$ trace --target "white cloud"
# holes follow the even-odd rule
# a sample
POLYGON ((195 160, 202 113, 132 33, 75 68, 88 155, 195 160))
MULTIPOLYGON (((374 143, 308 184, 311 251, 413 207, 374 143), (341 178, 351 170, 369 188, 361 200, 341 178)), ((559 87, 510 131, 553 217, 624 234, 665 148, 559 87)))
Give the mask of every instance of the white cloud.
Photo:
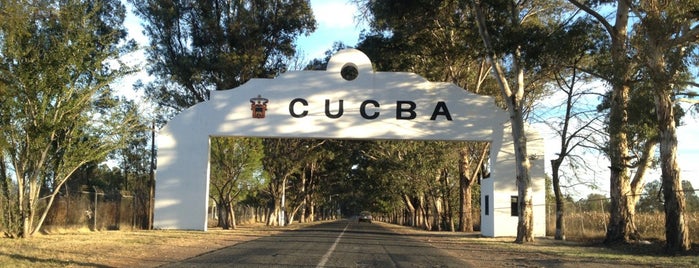
POLYGON ((353 4, 349 3, 345 0, 331 1, 326 1, 317 0, 315 1, 311 1, 311 5, 317 22, 319 27, 337 29, 351 29, 355 28, 355 24, 354 17, 357 12, 357 7, 353 4))
POLYGON ((355 46, 363 29, 369 28, 364 21, 355 21, 355 17, 358 13, 357 6, 348 0, 312 0, 311 5, 317 24, 316 30, 308 36, 299 36, 296 42, 298 52, 308 60, 318 58, 324 58, 325 51, 331 49, 334 42, 341 42, 349 46, 355 46))

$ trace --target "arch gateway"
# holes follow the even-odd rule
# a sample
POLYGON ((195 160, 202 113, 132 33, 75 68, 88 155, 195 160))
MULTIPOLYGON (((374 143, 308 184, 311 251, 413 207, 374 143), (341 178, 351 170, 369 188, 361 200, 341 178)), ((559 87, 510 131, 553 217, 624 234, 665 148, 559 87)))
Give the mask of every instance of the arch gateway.
MULTIPOLYGON (((490 141, 491 176, 481 181, 481 234, 488 237, 515 236, 518 216, 512 216, 517 196, 514 149, 508 114, 496 106, 492 97, 473 94, 451 83, 430 82, 415 74, 402 72, 374 72, 370 59, 358 49, 347 49, 337 53, 331 58, 326 71, 303 71, 287 72, 274 79, 254 79, 233 90, 212 92, 210 100, 196 105, 180 113, 161 129, 157 138, 158 151, 153 226, 157 229, 182 229, 206 231, 209 184, 209 138, 216 136, 355 139, 482 141, 490 141)), ((535 236, 545 236, 545 195, 543 141, 537 133, 528 130, 528 151, 530 155, 535 236)))

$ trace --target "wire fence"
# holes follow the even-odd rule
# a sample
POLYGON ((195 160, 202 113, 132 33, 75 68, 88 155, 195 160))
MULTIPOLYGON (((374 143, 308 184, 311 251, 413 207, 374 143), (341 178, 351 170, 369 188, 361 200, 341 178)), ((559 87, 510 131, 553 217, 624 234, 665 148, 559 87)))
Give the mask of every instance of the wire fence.
MULTIPOLYGON (((609 205, 610 199, 605 199, 585 200, 584 202, 566 203, 563 216, 564 224, 563 232, 567 240, 578 240, 583 241, 604 240, 609 222, 609 205)), ((649 240, 654 241, 665 240, 665 214, 662 210, 644 211, 636 211, 633 221, 639 234, 643 240, 649 240)), ((695 206, 688 206, 685 215, 686 225, 689 230, 690 239, 693 241, 699 241, 699 209, 695 206)), ((556 229, 556 204, 547 204, 546 208, 547 213, 546 230, 546 236, 554 236, 556 229)))
POLYGON ((81 191, 57 196, 51 208, 48 212, 47 217, 43 225, 45 230, 80 229, 87 229, 95 231, 106 230, 121 230, 144 229, 147 227, 148 219, 148 195, 124 191, 120 192, 107 193, 103 192, 98 189, 84 189, 81 191))
MULTIPOLYGON (((148 195, 144 193, 122 192, 108 193, 87 189, 80 191, 58 196, 48 214, 44 224, 45 230, 68 229, 115 230, 147 229, 148 220, 148 195)), ((609 222, 609 198, 599 198, 566 203, 564 213, 564 234, 568 240, 591 241, 604 239, 609 222)), ((634 219, 635 226, 641 237, 646 240, 665 240, 665 213, 656 207, 653 211, 641 210, 636 212, 634 219)), ((236 220, 239 224, 258 223, 265 223, 271 209, 263 206, 257 207, 236 205, 236 220)), ((686 221, 692 241, 699 241, 699 205, 688 205, 686 212, 686 221)), ((551 237, 555 235, 556 211, 556 205, 549 202, 546 206, 546 235, 551 237)), ((331 219, 338 216, 330 212, 320 209, 313 215, 313 220, 331 219)), ((216 223, 215 211, 209 210, 209 227, 214 227, 216 223)), ((479 210, 474 210, 474 224, 478 227, 479 210)), ((295 221, 300 220, 296 214, 295 221)), ((407 215, 396 215, 401 218, 407 215)), ((409 221, 403 219, 403 224, 409 221)))

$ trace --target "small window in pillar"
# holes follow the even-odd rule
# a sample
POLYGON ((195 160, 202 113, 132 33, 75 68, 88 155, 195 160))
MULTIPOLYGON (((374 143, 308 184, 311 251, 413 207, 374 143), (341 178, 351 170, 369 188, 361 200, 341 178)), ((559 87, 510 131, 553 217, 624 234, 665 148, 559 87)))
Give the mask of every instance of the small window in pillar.
POLYGON ((519 207, 518 196, 511 196, 511 216, 519 216, 519 207))
POLYGON ((489 215, 489 195, 485 195, 484 200, 485 215, 489 215))

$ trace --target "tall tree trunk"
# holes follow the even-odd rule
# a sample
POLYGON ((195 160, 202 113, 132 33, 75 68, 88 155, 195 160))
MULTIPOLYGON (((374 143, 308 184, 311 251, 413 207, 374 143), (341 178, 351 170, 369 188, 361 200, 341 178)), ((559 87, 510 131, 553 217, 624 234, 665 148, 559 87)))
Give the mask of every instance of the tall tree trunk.
POLYGON ((409 218, 410 222, 407 224, 412 227, 416 227, 417 225, 417 221, 416 223, 417 216, 416 209, 412 202, 411 201, 410 197, 406 194, 405 193, 402 197, 407 209, 407 211, 409 214, 409 218))
POLYGON ((443 203, 442 194, 444 193, 442 187, 442 173, 440 169, 439 171, 435 172, 434 181, 433 189, 429 191, 429 195, 428 197, 431 202, 431 207, 430 209, 434 211, 432 219, 432 230, 442 231, 444 226, 442 221, 444 212, 443 209, 443 203))
POLYGON ((560 167, 562 163, 562 159, 561 157, 551 160, 552 176, 552 181, 555 200, 556 208, 555 207, 556 212, 555 233, 554 238, 557 240, 565 240, 565 223, 564 219, 565 205, 561 191, 560 186, 560 180, 559 173, 560 167))
POLYGON ((615 87, 612 97, 612 103, 610 113, 610 122, 609 126, 610 142, 609 154, 610 160, 610 194, 611 198, 610 209, 610 218, 606 236, 605 243, 625 242, 640 239, 634 220, 634 212, 631 207, 635 205, 630 185, 630 178, 628 173, 629 165, 628 143, 626 126, 628 121, 627 112, 629 88, 625 85, 615 87))
POLYGON ((433 228, 432 227, 429 216, 430 216, 429 205, 426 198, 424 193, 419 193, 421 194, 418 194, 419 201, 417 202, 419 203, 418 210, 421 217, 420 220, 422 229, 426 230, 430 230, 433 228))
POLYGON ((628 112, 630 69, 630 65, 627 55, 627 28, 629 7, 625 1, 618 1, 614 28, 608 29, 612 41, 611 54, 614 71, 612 79, 612 94, 609 118, 609 143, 610 173, 610 194, 611 198, 610 217, 605 243, 625 242, 640 239, 634 220, 634 213, 632 209, 634 198, 631 193, 629 170, 629 152, 627 132, 628 120, 628 112))
POLYGON ((433 224, 432 229, 432 230, 441 231, 443 230, 443 224, 442 220, 444 212, 442 209, 443 208, 441 196, 436 195, 432 197, 432 205, 431 207, 434 211, 432 219, 433 224))
POLYGON ((680 171, 677 161, 677 150, 678 144, 675 117, 675 104, 673 100, 673 77, 679 74, 682 67, 672 62, 686 57, 687 44, 694 43, 699 39, 696 25, 692 26, 692 33, 688 32, 689 24, 696 24, 696 20, 687 24, 685 30, 681 33, 667 32, 667 27, 659 26, 668 22, 663 19, 663 8, 652 2, 647 11, 647 16, 643 20, 642 32, 647 40, 645 45, 646 65, 650 67, 650 73, 653 83, 655 104, 660 140, 660 160, 662 173, 661 178, 664 199, 666 243, 665 251, 670 254, 690 250, 691 244, 687 222, 685 197, 680 177, 680 171))
POLYGON ((464 232, 473 232, 472 207, 472 194, 471 187, 473 180, 469 176, 470 157, 468 151, 468 147, 465 147, 460 150, 459 165, 459 185, 460 201, 459 226, 459 231, 464 232))
POLYGON ((660 153, 662 176, 661 174, 664 202, 665 216, 666 250, 669 253, 674 253, 682 251, 688 251, 691 247, 686 219, 686 207, 684 194, 680 179, 679 167, 676 160, 678 143, 674 115, 674 106, 669 94, 670 90, 656 89, 655 102, 656 100, 656 111, 658 118, 658 125, 660 129, 660 153))
POLYGON ((634 199, 629 182, 629 152, 627 132, 628 120, 628 106, 631 78, 633 71, 632 64, 628 56, 628 45, 629 41, 628 34, 628 26, 630 8, 627 1, 616 1, 616 15, 612 25, 606 18, 589 7, 576 0, 568 0, 568 1, 592 16, 600 22, 610 36, 611 46, 612 73, 609 81, 612 86, 612 92, 609 116, 609 146, 608 151, 610 162, 610 193, 611 201, 609 222, 605 239, 605 243, 626 242, 640 238, 634 222, 634 210, 630 207, 634 205, 634 199))
MULTIPOLYGON (((20 176, 16 176, 18 181, 17 182, 18 191, 17 192, 17 202, 18 206, 19 226, 20 232, 16 235, 19 237, 27 237, 29 233, 28 223, 27 222, 27 212, 25 198, 26 189, 25 184, 26 180, 25 180, 20 176)), ((24 170, 20 168, 16 168, 16 174, 23 174, 24 170)), ((17 165, 14 166, 17 167, 17 165)))
POLYGON ((229 202, 227 208, 228 206, 229 214, 229 218, 230 228, 233 229, 237 229, 236 217, 235 212, 235 207, 233 203, 234 202, 229 202))
POLYGON ((443 222, 445 222, 445 228, 454 233, 455 229, 453 217, 453 212, 450 200, 452 200, 452 189, 449 178, 449 171, 445 168, 442 172, 442 178, 444 193, 443 198, 443 207, 444 215, 443 222))
POLYGON ((309 202, 309 209, 310 209, 308 218, 309 220, 309 222, 313 222, 316 220, 315 215, 315 201, 311 198, 309 202))
POLYGON ((227 212, 225 209, 224 205, 220 203, 218 203, 217 205, 216 203, 217 211, 218 221, 218 226, 225 230, 226 229, 228 229, 227 222, 227 212))
POLYGON ((529 174, 530 164, 526 146, 526 137, 524 131, 523 115, 521 113, 521 109, 516 109, 513 114, 511 120, 513 124, 512 134, 515 141, 515 154, 517 166, 516 178, 518 193, 519 216, 517 230, 517 235, 515 242, 519 243, 530 242, 534 242, 533 233, 533 216, 531 178, 529 174))
MULTIPOLYGON (((524 97, 524 67, 522 63, 521 47, 517 47, 511 54, 512 58, 511 63, 516 76, 514 89, 510 87, 506 74, 501 65, 501 61, 495 52, 492 39, 487 29, 486 18, 479 0, 472 0, 472 7, 476 14, 476 20, 480 35, 486 50, 486 56, 493 68, 491 72, 498 85, 506 103, 512 129, 512 135, 515 154, 516 183, 518 191, 518 201, 519 213, 516 243, 533 242, 533 219, 532 196, 531 180, 529 172, 530 164, 527 152, 527 141, 524 129, 524 119, 522 102, 524 97)), ((511 26, 516 27, 521 24, 517 4, 511 4, 511 15, 509 19, 511 26)))
POLYGON ((302 200, 300 205, 300 209, 299 222, 302 223, 306 222, 306 209, 307 201, 309 197, 307 191, 307 176, 307 172, 311 174, 308 177, 314 176, 313 175, 313 167, 314 163, 309 163, 311 164, 307 164, 305 169, 301 172, 301 189, 302 200))
POLYGON ((658 141, 656 137, 645 142, 643 149, 639 158, 637 162, 637 166, 636 171, 632 179, 631 183, 631 187, 632 195, 634 198, 632 202, 635 212, 635 206, 640 198, 642 193, 645 182, 645 176, 648 170, 651 168, 652 160, 654 158, 656 145, 658 141))
POLYGON ((279 219, 281 208, 280 200, 274 197, 273 196, 272 204, 273 202, 272 207, 267 214, 267 226, 279 226, 279 219))

